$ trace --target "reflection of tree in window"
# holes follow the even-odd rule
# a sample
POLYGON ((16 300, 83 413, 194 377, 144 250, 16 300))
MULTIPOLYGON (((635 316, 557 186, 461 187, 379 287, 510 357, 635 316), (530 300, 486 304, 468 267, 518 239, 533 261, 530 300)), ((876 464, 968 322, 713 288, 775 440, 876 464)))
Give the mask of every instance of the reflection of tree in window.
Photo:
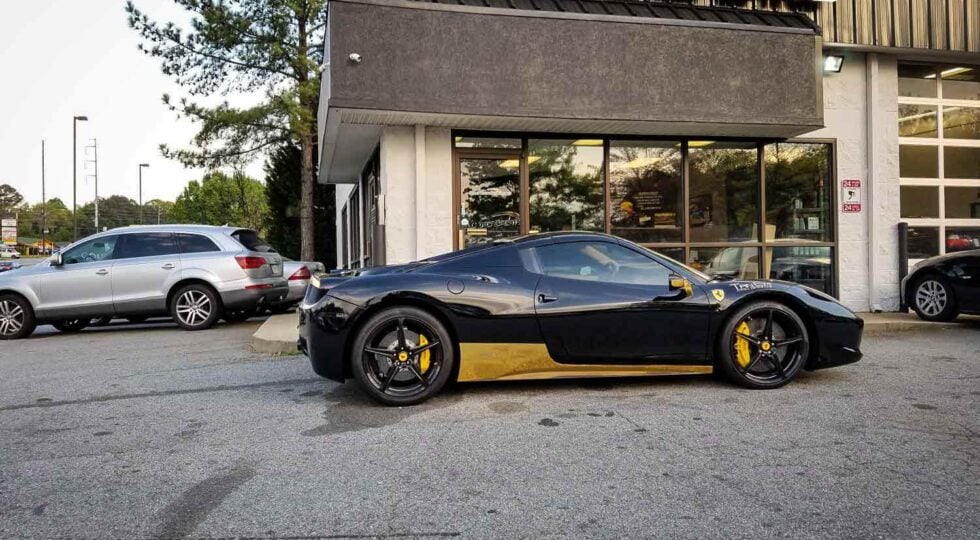
POLYGON ((691 201, 690 216, 692 241, 745 241, 757 239, 758 208, 757 199, 759 181, 757 174, 757 150, 753 147, 748 149, 738 148, 691 148, 689 163, 691 201))
POLYGON ((611 219, 613 234, 639 242, 681 241, 683 237, 682 199, 679 143, 612 143, 610 150, 610 186, 612 198, 611 219))
POLYGON ((569 141, 530 141, 529 146, 530 203, 531 231, 584 230, 599 231, 604 230, 602 165, 603 159, 603 146, 575 146, 569 141))
MULTIPOLYGON (((486 159, 465 159, 460 161, 461 203, 460 225, 462 229, 486 229, 485 239, 490 239, 516 235, 519 231, 519 208, 518 204, 520 185, 518 173, 519 163, 518 159, 508 160, 486 159)), ((467 235, 467 246, 476 240, 467 235)))
POLYGON ((832 237, 830 229, 830 200, 831 188, 829 174, 829 146, 821 144, 802 144, 781 143, 766 146, 766 203, 767 239, 803 239, 815 241, 830 241, 832 237))

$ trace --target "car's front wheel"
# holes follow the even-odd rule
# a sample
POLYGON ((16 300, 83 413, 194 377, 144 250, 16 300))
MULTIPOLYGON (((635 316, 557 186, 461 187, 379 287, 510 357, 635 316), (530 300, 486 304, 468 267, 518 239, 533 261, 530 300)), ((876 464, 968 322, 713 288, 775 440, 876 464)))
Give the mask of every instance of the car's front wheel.
POLYGON ((809 335, 801 318, 792 310, 780 303, 768 301, 759 301, 746 304, 731 317, 723 329, 717 345, 720 366, 730 380, 744 387, 755 389, 768 389, 783 386, 796 376, 805 363, 809 353, 809 335))
POLYGON ((437 394, 445 385, 451 376, 455 360, 455 350, 448 332, 438 319, 426 312, 416 308, 400 307, 381 311, 368 320, 358 333, 353 345, 350 359, 352 372, 359 383, 372 398, 386 405, 400 406, 417 404, 437 394))
POLYGON ((206 285, 194 283, 180 288, 175 294, 171 303, 171 314, 175 322, 184 329, 193 331, 207 329, 214 325, 221 316, 221 303, 215 291, 206 285))
POLYGON ((33 310, 30 305, 23 297, 9 294, 0 296, 0 339, 5 340, 20 339, 29 336, 34 330, 36 325, 33 310))
POLYGON ((926 275, 917 280, 912 290, 911 307, 921 319, 929 321, 949 321, 955 319, 957 315, 957 305, 955 295, 952 289, 944 278, 932 275, 926 275))
POLYGON ((78 332, 90 325, 89 324, 92 319, 69 319, 53 322, 51 325, 61 332, 66 333, 73 333, 78 332))

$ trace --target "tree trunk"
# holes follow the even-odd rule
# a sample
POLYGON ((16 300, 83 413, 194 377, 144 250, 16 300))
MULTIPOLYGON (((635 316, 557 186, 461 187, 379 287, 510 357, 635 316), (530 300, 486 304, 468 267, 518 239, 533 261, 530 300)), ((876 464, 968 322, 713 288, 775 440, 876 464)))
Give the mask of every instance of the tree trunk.
POLYGON ((301 174, 300 228, 301 238, 301 261, 315 261, 314 226, 314 189, 315 185, 313 157, 313 135, 307 134, 301 138, 300 143, 302 159, 301 174))

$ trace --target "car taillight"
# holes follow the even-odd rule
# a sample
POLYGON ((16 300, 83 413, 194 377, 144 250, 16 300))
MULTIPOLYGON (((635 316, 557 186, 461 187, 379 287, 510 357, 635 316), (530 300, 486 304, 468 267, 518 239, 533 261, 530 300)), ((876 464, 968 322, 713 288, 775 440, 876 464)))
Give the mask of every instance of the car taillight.
POLYGON ((241 268, 246 270, 251 269, 256 269, 261 267, 266 264, 266 260, 262 257, 250 256, 236 256, 235 259, 241 268))
POLYGON ((310 279, 311 275, 309 270, 306 266, 302 266, 287 279, 292 280, 306 280, 310 279))

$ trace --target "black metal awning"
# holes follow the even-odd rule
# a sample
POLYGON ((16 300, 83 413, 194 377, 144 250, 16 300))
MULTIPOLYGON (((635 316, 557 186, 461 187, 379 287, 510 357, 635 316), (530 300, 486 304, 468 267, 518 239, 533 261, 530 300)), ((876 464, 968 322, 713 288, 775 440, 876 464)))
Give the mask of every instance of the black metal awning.
POLYGON ((819 34, 820 28, 811 18, 802 13, 755 10, 717 6, 703 6, 655 1, 598 0, 412 0, 422 3, 545 12, 649 18, 698 22, 750 25, 767 27, 807 29, 819 34))

